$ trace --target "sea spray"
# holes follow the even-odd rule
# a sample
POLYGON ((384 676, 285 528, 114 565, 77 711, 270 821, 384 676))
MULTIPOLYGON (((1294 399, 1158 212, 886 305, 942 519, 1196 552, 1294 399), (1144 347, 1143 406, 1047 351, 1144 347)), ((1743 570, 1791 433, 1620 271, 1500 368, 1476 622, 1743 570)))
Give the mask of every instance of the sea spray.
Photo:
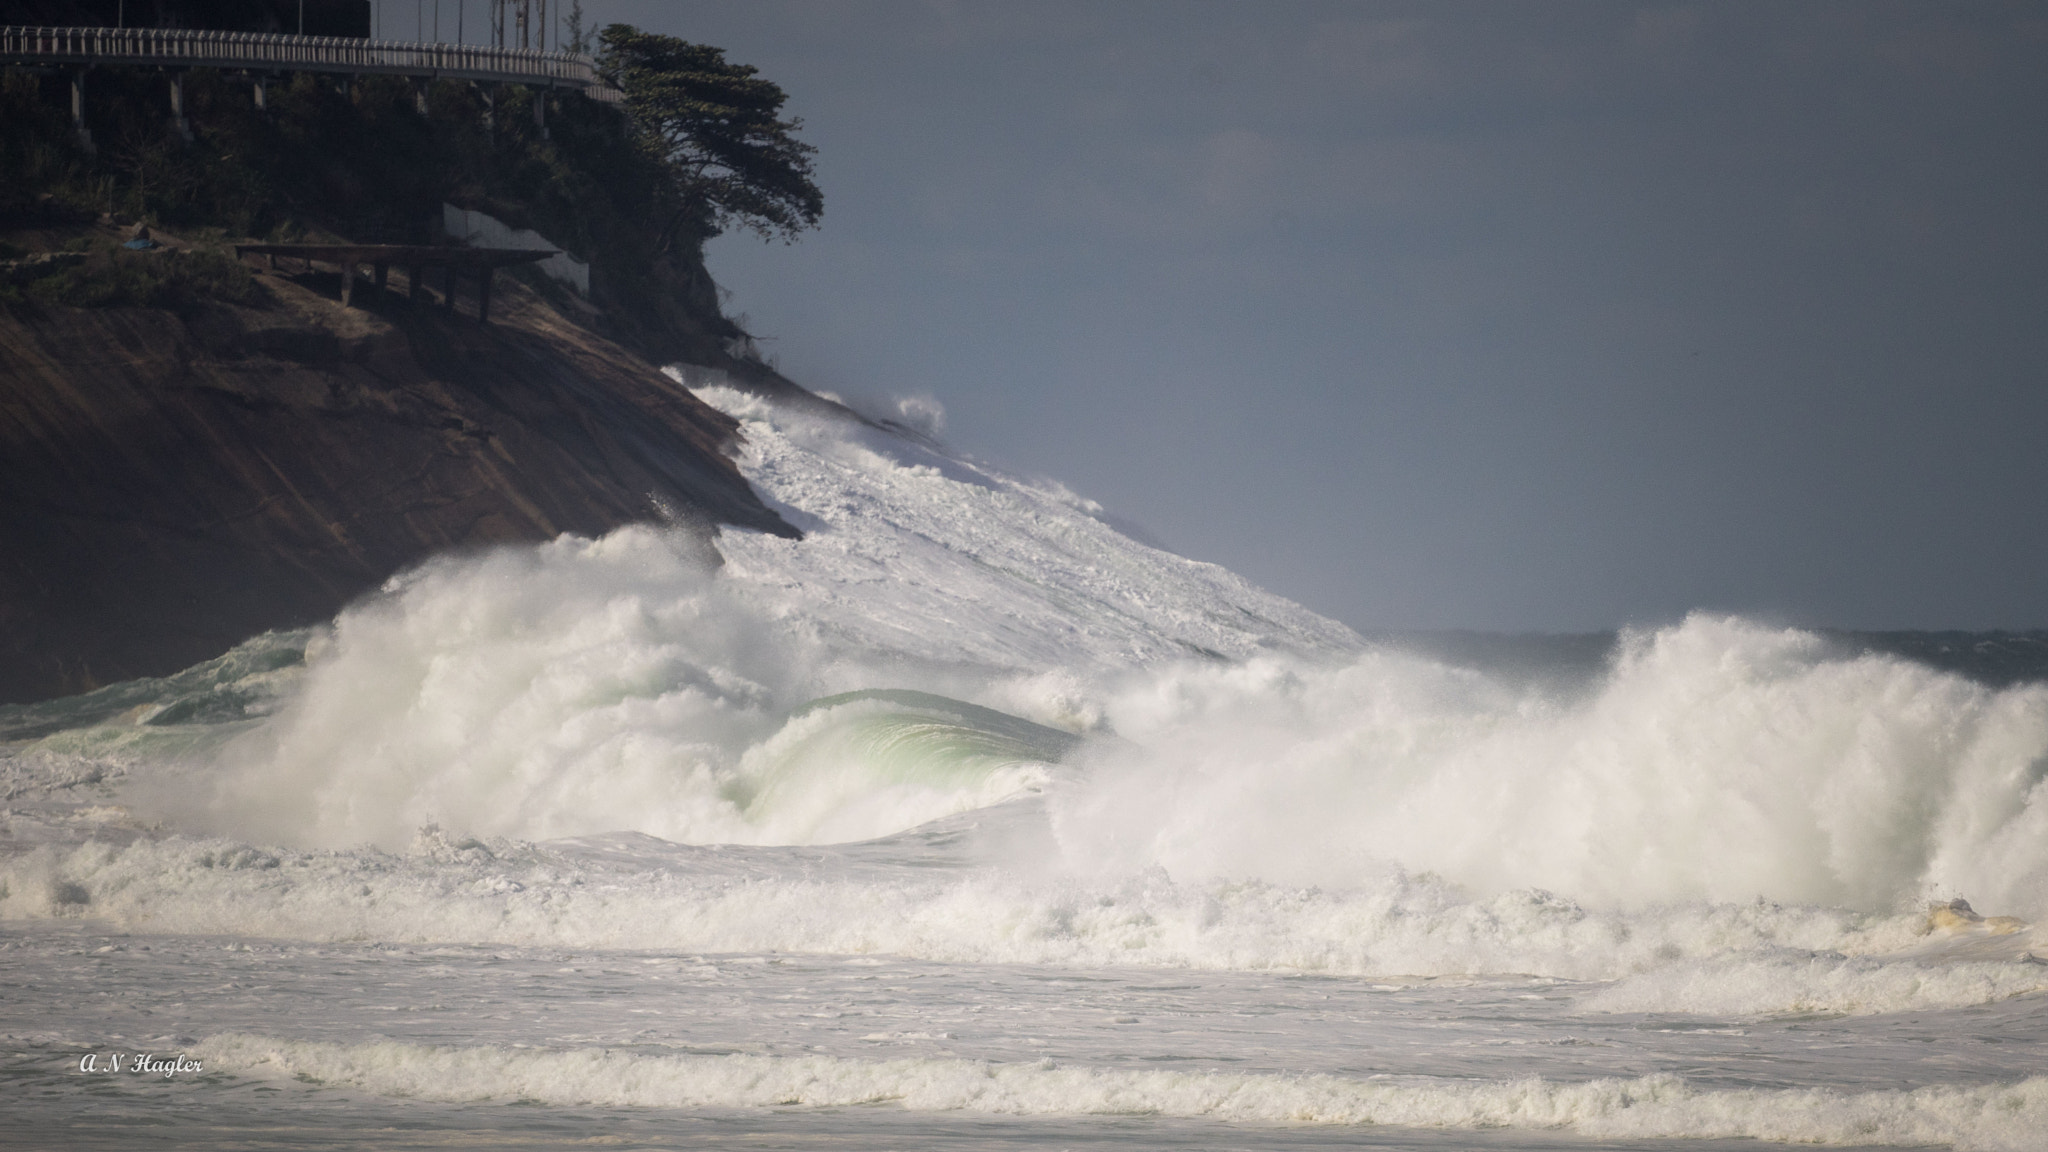
POLYGON ((438 560, 397 579, 378 597, 344 613, 310 659, 302 690, 271 723, 231 745, 221 756, 211 813, 191 815, 193 822, 294 845, 401 844, 422 824, 438 821, 472 834, 565 835, 627 827, 682 838, 735 838, 744 827, 717 797, 717 776, 745 747, 775 730, 778 690, 798 678, 809 653, 800 636, 772 637, 775 626, 733 606, 686 534, 635 526, 594 541, 567 536, 546 545, 438 560))

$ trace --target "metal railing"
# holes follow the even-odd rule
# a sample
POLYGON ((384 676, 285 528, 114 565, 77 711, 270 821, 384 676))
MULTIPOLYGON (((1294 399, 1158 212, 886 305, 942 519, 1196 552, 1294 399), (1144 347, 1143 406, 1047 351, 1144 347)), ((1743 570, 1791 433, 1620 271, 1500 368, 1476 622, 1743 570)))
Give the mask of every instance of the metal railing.
POLYGON ((608 104, 622 101, 623 94, 601 81, 589 56, 572 53, 456 44, 377 41, 362 39, 180 29, 0 26, 0 64, 152 65, 161 67, 239 69, 260 72, 298 71, 397 75, 571 88, 608 104))

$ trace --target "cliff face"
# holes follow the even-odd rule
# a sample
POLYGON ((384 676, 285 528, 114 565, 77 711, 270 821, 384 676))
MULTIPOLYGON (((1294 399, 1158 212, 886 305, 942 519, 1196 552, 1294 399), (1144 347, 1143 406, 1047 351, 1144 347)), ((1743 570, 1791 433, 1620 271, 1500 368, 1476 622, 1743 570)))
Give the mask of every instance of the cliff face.
POLYGON ((798 533, 758 500, 727 455, 737 427, 632 354, 572 323, 510 277, 501 276, 491 325, 388 295, 347 310, 334 298, 336 276, 263 274, 273 305, 259 310, 214 303, 183 311, 0 306, 0 703, 45 698, 189 666, 263 630, 322 620, 393 573, 438 551, 602 531, 657 515, 657 501, 704 535, 723 523, 794 537, 798 533))

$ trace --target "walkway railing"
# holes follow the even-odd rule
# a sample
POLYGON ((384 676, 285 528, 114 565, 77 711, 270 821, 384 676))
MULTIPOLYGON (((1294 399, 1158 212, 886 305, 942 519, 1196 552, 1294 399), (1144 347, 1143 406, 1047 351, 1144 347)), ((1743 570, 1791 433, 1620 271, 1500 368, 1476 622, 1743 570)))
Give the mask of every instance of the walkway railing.
POLYGON ((0 65, 70 64, 75 65, 152 65, 161 67, 238 69, 260 72, 302 71, 359 74, 383 74, 569 88, 611 104, 624 99, 619 91, 602 82, 590 57, 581 54, 455 44, 408 43, 345 38, 177 29, 0 26, 0 65))

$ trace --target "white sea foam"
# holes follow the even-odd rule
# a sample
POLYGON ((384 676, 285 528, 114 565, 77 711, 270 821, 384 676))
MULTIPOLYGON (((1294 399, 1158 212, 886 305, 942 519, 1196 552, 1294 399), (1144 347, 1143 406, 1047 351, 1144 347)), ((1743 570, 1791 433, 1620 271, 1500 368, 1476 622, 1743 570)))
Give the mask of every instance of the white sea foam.
POLYGON ((1672 964, 1613 983, 1589 995, 1583 1003, 1592 1011, 1700 1014, 1725 1018, 1779 1015, 1862 1015, 1964 1008, 2048 991, 2048 964, 2020 960, 1931 963, 1893 958, 1768 950, 1758 954, 1715 957, 1672 964))
MULTIPOLYGON (((1804 1011, 1864 1013, 1985 1003, 2047 989, 2043 966, 2018 959, 1945 961, 1925 954, 1924 917, 1770 905, 1680 905, 1634 912, 1595 912, 1549 894, 1524 890, 1473 900, 1445 882, 1393 872, 1347 890, 1295 888, 1254 881, 1175 882, 1158 871, 1101 883, 975 866, 977 829, 960 827, 847 849, 698 848, 616 837, 551 845, 471 841, 430 830, 402 857, 370 850, 304 853, 182 838, 44 848, 0 860, 0 916, 92 917, 127 930, 306 939, 653 949, 673 953, 889 954, 943 961, 1091 967, 1139 966, 1429 976, 1518 972, 1575 980, 1624 980, 1590 1004, 1596 1010, 1758 1015, 1804 1011)), ((993 829, 998 851, 1016 829, 993 829)))
POLYGON ((713 387, 698 395, 742 422, 741 466, 758 491, 809 534, 801 541, 730 531, 719 540, 725 578, 781 619, 801 618, 822 635, 853 648, 940 668, 967 666, 1027 675, 1062 669, 1124 668, 1186 658, 1237 659, 1264 652, 1343 655, 1364 646, 1352 630, 1254 586, 1232 572, 1143 545, 1104 523, 1100 506, 1051 481, 1025 481, 936 449, 841 422, 787 412, 748 394, 713 387))
POLYGON ((606 1049, 548 1050, 383 1043, 345 1045, 228 1034, 208 1038, 193 1051, 214 1071, 278 1080, 298 1079, 392 1096, 439 1101, 524 1100, 546 1104, 675 1108, 843 1107, 887 1104, 914 1111, 959 1111, 1016 1116, 1091 1114, 1190 1117, 1259 1124, 1403 1125, 1428 1127, 1560 1129, 1591 1138, 1746 1138, 1798 1142, 1906 1145, 1945 1143, 1963 1150, 2033 1149, 2048 1126, 2048 1077, 1997 1085, 1871 1092, 1696 1089, 1675 1075, 1565 1083, 1537 1080, 1480 1082, 1415 1078, 1349 1079, 1326 1075, 1263 1075, 1208 1071, 1140 1071, 1053 1063, 1008 1064, 932 1058, 871 1061, 824 1057, 667 1055, 606 1049))

